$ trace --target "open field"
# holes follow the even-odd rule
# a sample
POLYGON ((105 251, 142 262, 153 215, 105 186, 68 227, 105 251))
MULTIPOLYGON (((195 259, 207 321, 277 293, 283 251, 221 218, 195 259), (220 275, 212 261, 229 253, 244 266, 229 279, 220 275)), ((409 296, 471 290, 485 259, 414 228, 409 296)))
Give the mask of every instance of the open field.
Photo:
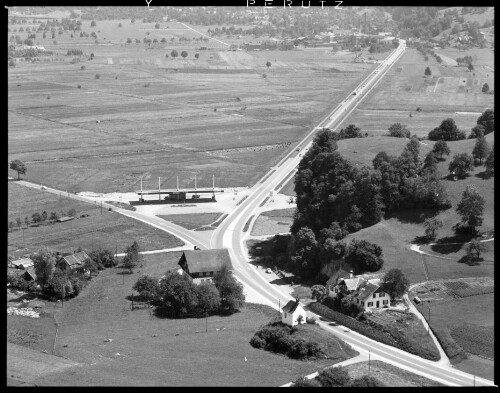
MULTIPOLYGON (((297 361, 250 347, 249 340, 259 327, 278 315, 275 311, 266 306, 248 304, 238 313, 228 316, 212 316, 207 319, 208 333, 205 332, 206 322, 204 318, 170 319, 151 319, 147 310, 130 310, 129 301, 125 298, 130 295, 133 283, 144 273, 161 272, 170 262, 163 263, 159 260, 148 259, 144 266, 133 274, 121 276, 121 268, 106 269, 93 279, 77 298, 64 303, 64 308, 53 309, 60 326, 55 353, 82 365, 67 372, 42 375, 34 381, 39 385, 79 385, 189 386, 277 386, 331 364, 333 360, 309 361, 297 361), (113 342, 103 342, 108 337, 113 342)), ((342 353, 338 361, 348 358, 342 353)))
MULTIPOLYGON (((430 308, 430 324, 433 329, 440 328, 447 330, 451 335, 452 339, 466 351, 472 353, 468 358, 453 366, 463 371, 493 380, 494 336, 494 315, 492 308, 495 293, 484 294, 453 299, 437 299, 418 307, 424 316, 428 319, 428 308, 430 308)), ((443 292, 437 292, 434 298, 443 292)))
POLYGON ((420 136, 425 136, 429 131, 438 126, 443 119, 450 117, 454 118, 459 128, 469 131, 475 124, 478 116, 487 108, 494 108, 494 96, 485 94, 481 92, 482 85, 487 82, 491 87, 494 83, 494 72, 485 67, 494 67, 492 49, 476 49, 469 51, 439 50, 443 55, 454 59, 468 55, 476 56, 478 65, 473 72, 468 71, 466 67, 455 67, 437 63, 432 56, 427 63, 421 54, 414 49, 408 49, 402 57, 375 89, 370 92, 366 98, 359 106, 343 123, 339 129, 353 123, 371 135, 384 135, 391 124, 398 122, 406 124, 411 133, 420 136), (424 78, 424 71, 427 66, 431 68, 432 76, 424 78), (459 114, 454 112, 477 112, 477 115, 459 114), (416 112, 417 107, 421 108, 422 112, 416 112), (465 79, 465 85, 460 82, 465 79))
MULTIPOLYGON (((94 61, 83 56, 81 62, 70 64, 71 56, 65 56, 66 50, 78 47, 80 41, 95 42, 84 38, 69 38, 69 32, 57 38, 58 43, 54 48, 42 40, 39 44, 61 53, 56 62, 29 64, 20 61, 9 72, 9 159, 21 159, 28 164, 27 179, 70 191, 123 192, 137 189, 143 176, 143 187, 156 187, 156 178, 161 177, 163 187, 173 186, 178 175, 181 187, 191 186, 195 173, 201 186, 215 175, 217 187, 251 186, 296 143, 323 114, 342 100, 344 92, 348 91, 372 69, 374 65, 351 63, 352 54, 343 52, 333 55, 324 49, 252 52, 200 51, 200 58, 192 61, 193 51, 189 47, 200 46, 200 42, 174 43, 178 51, 183 44, 190 55, 185 59, 164 58, 174 47, 169 41, 157 49, 148 49, 146 44, 129 44, 97 45, 84 47, 85 54, 95 53, 94 61), (268 70, 265 65, 268 60, 273 64, 268 70)), ((169 29, 152 31, 150 26, 123 20, 123 28, 118 28, 119 21, 98 23, 99 34, 112 41, 117 37, 127 37, 123 29, 143 34, 169 36, 187 32, 186 27, 169 25, 169 29)), ((85 21, 83 30, 89 29, 85 21)))
POLYGON ((79 247, 86 250, 105 248, 122 253, 135 239, 143 250, 163 249, 180 246, 184 244, 181 240, 166 232, 157 230, 151 226, 105 209, 101 212, 100 206, 65 198, 63 193, 60 197, 50 193, 8 182, 8 219, 14 221, 18 216, 22 221, 25 228, 24 217, 28 216, 31 221, 31 215, 45 211, 49 214, 53 211, 64 217, 70 209, 75 209, 78 218, 81 214, 88 214, 88 217, 75 219, 71 221, 30 227, 24 231, 24 240, 26 247, 23 247, 23 231, 18 229, 8 232, 8 253, 14 256, 18 256, 36 251, 41 247, 46 246, 60 252, 71 252, 79 247))
POLYGON ((188 229, 194 229, 209 225, 217 221, 222 215, 222 213, 201 213, 197 214, 181 214, 159 215, 158 217, 170 222, 174 223, 188 229))

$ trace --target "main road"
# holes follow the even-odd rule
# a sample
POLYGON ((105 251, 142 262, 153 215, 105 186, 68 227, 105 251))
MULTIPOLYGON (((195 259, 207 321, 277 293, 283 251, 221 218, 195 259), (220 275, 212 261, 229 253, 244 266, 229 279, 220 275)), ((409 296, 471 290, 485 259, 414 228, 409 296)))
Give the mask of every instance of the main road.
MULTIPOLYGON (((212 248, 228 248, 231 256, 236 277, 243 283, 247 291, 254 291, 270 306, 277 309, 292 298, 269 283, 249 262, 245 241, 247 233, 243 231, 245 225, 262 203, 272 192, 276 192, 292 177, 301 158, 300 152, 307 150, 316 132, 323 128, 335 129, 357 106, 361 101, 378 83, 405 51, 405 42, 401 40, 399 47, 370 73, 349 95, 300 141, 296 150, 290 152, 255 185, 251 189, 248 197, 220 224, 211 237, 193 232, 155 217, 147 216, 134 211, 124 210, 108 204, 103 205, 121 213, 177 235, 192 246, 195 245, 203 249, 212 248)), ((347 332, 342 326, 330 326, 327 322, 319 321, 320 326, 342 339, 363 354, 371 354, 372 358, 384 361, 451 386, 492 386, 494 382, 447 367, 375 341, 354 332, 347 332)), ((71 198, 89 202, 89 198, 65 193, 60 190, 46 187, 48 192, 66 195, 71 198)), ((24 185, 38 188, 39 185, 21 181, 24 185)))
MULTIPOLYGON (((378 66, 331 112, 299 142, 297 150, 292 151, 286 156, 266 175, 251 189, 251 193, 244 202, 229 215, 215 231, 210 243, 210 248, 228 248, 230 253, 237 277, 244 283, 245 287, 257 292, 266 300, 268 304, 277 309, 279 304, 283 305, 292 298, 267 282, 253 265, 249 264, 248 251, 245 245, 245 239, 248 232, 243 231, 245 225, 259 207, 262 202, 274 192, 278 191, 294 173, 301 158, 302 152, 308 149, 316 132, 320 129, 325 128, 335 129, 354 110, 364 97, 368 93, 373 89, 405 51, 405 41, 401 40, 399 47, 378 66)), ((370 353, 373 357, 438 381, 451 386, 493 385, 493 382, 447 367, 375 341, 354 332, 346 332, 342 326, 330 326, 327 322, 320 321, 320 325, 348 343, 361 353, 370 353)))

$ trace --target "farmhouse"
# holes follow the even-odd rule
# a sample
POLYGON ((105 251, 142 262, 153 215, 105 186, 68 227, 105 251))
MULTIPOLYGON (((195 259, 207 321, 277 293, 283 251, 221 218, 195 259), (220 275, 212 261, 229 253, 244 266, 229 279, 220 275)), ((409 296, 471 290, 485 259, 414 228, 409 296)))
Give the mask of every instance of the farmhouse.
POLYGON ((228 249, 212 249, 210 250, 187 250, 183 252, 179 260, 178 264, 187 275, 192 278, 193 282, 197 284, 204 282, 212 282, 214 274, 226 267, 232 272, 232 266, 229 254, 228 249))
POLYGON ((76 253, 72 254, 61 257, 56 263, 56 267, 62 270, 68 269, 73 270, 82 266, 90 257, 83 251, 76 253))
POLYGON ((368 310, 376 308, 388 307, 390 304, 390 295, 381 290, 381 278, 357 277, 353 277, 351 271, 350 278, 338 278, 336 283, 331 282, 327 282, 329 292, 328 296, 335 298, 340 292, 345 296, 352 295, 355 302, 368 310))
POLYGON ((14 260, 12 263, 12 264, 15 268, 25 270, 30 268, 34 266, 34 262, 29 258, 20 258, 22 259, 14 260))
POLYGON ((282 323, 286 324, 290 326, 294 326, 300 323, 300 324, 306 323, 306 312, 299 302, 298 297, 295 301, 291 300, 282 308, 282 323), (301 320, 300 316, 302 316, 301 320))
POLYGON ((27 281, 32 281, 36 280, 36 274, 34 268, 29 268, 22 274, 23 278, 27 281))

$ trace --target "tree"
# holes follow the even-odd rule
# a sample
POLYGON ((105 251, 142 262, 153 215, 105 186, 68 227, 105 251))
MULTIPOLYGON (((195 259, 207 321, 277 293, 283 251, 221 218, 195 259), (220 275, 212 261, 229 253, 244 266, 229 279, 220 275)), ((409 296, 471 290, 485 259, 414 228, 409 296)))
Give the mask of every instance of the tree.
POLYGON ((469 227, 469 231, 473 233, 477 227, 481 226, 483 221, 483 215, 485 200, 478 192, 474 185, 471 184, 467 186, 462 195, 462 199, 457 206, 456 210, 461 217, 462 223, 469 227))
POLYGON ((465 139, 466 135, 464 131, 460 131, 456 125, 454 120, 451 118, 447 118, 441 122, 440 126, 435 128, 431 131, 430 131, 428 135, 428 139, 434 141, 442 140, 447 141, 453 141, 465 139))
POLYGON ((49 279, 46 286, 44 287, 43 291, 46 295, 55 297, 59 299, 64 299, 69 296, 73 295, 73 288, 71 282, 68 277, 67 273, 59 269, 55 269, 54 273, 49 279))
POLYGON ((410 138, 410 132, 406 127, 406 126, 399 123, 393 123, 389 128, 389 135, 393 137, 404 138, 410 138))
POLYGON ((460 178, 464 178, 470 174, 468 173, 474 169, 473 162, 473 157, 466 153, 459 153, 454 156, 449 165, 449 172, 453 173, 460 178))
POLYGON ((363 240, 359 240, 353 239, 348 245, 344 261, 354 270, 355 274, 358 274, 365 271, 372 272, 379 271, 382 267, 384 262, 382 256, 383 252, 381 247, 376 244, 363 240))
POLYGON ((269 69, 271 66, 271 62, 269 61, 266 62, 266 67, 269 69))
POLYGON ((426 156, 424 160, 423 171, 427 172, 428 173, 435 173, 437 170, 437 166, 438 160, 434 152, 433 151, 429 151, 426 156))
POLYGON ((85 70, 86 69, 85 65, 82 65, 81 68, 81 70, 85 70))
POLYGON ((27 216, 25 217, 25 221, 27 228, 29 226, 30 222, 29 218, 27 216))
POLYGON ((200 58, 199 57, 199 53, 196 53, 195 56, 196 59, 200 58))
POLYGON ((231 312, 235 312, 244 304, 245 300, 245 296, 243 293, 243 288, 241 284, 237 281, 231 271, 230 272, 225 266, 223 269, 215 273, 214 278, 214 283, 219 292, 221 300, 221 307, 228 309, 231 312))
POLYGON ((16 225, 14 221, 9 221, 8 223, 8 227, 9 231, 12 231, 13 229, 16 225))
POLYGON ((47 212, 45 211, 43 211, 41 215, 41 221, 44 222, 45 222, 48 216, 47 212))
POLYGON ((484 164, 482 163, 483 159, 486 158, 489 153, 489 146, 484 136, 481 136, 476 139, 476 142, 472 152, 472 155, 475 160, 479 160, 480 165, 484 164))
POLYGON ((76 210, 74 208, 70 208, 72 209, 68 210, 67 215, 71 217, 75 217, 76 215, 76 210))
POLYGON ((469 63, 468 65, 468 69, 469 71, 473 71, 474 69, 474 65, 473 67, 472 63, 469 63))
POLYGON ((156 301, 159 308, 171 312, 174 317, 178 317, 184 314, 187 314, 193 311, 197 305, 197 299, 194 287, 195 285, 186 274, 180 274, 176 272, 168 272, 160 281, 158 287, 158 297, 156 301))
POLYGON ((159 29, 160 28, 160 24, 158 23, 155 24, 155 29, 159 29))
POLYGON ((27 170, 25 163, 20 160, 13 160, 10 164, 10 168, 18 173, 18 180, 20 180, 19 174, 20 175, 21 174, 25 175, 27 170))
POLYGON ((385 162, 390 163, 390 159, 389 155, 385 152, 382 151, 382 152, 377 153, 377 154, 373 160, 372 163, 374 169, 380 169, 382 162, 385 162))
POLYGON ((397 298, 401 297, 408 289, 410 283, 409 281, 400 269, 394 268, 388 271, 384 276, 382 282, 382 290, 388 293, 393 301, 397 298))
POLYGON ((322 387, 341 387, 348 386, 350 382, 350 378, 348 373, 346 369, 341 366, 330 368, 320 371, 316 378, 320 383, 322 387))
POLYGON ((91 27, 95 27, 96 25, 96 24, 95 20, 92 20, 90 26, 91 27))
POLYGON ((430 240, 434 240, 436 239, 438 230, 443 227, 443 222, 438 219, 434 217, 432 217, 425 220, 423 226, 424 224, 425 230, 425 236, 430 240))
POLYGON ((89 258, 83 264, 81 268, 82 273, 84 273, 88 271, 90 274, 90 279, 92 276, 92 274, 98 273, 99 267, 98 265, 93 259, 89 258))
POLYGON ((159 285, 157 280, 152 277, 147 275, 143 275, 143 276, 139 278, 132 288, 137 291, 142 298, 148 300, 148 301, 153 299, 157 296, 159 285))
POLYGON ((141 256, 139 253, 139 246, 138 244, 135 240, 132 245, 127 247, 126 254, 123 260, 123 267, 129 270, 131 274, 133 272, 133 268, 139 264, 141 260, 141 256))
POLYGON ((122 24, 120 22, 118 25, 118 28, 121 28, 122 26, 122 24))
POLYGON ((106 268, 115 266, 117 263, 114 255, 111 250, 105 249, 95 249, 97 250, 93 250, 88 254, 91 259, 95 261, 98 265, 99 266, 106 267, 106 268))
POLYGON ((493 146, 485 162, 484 167, 485 165, 487 175, 492 176, 494 173, 494 149, 493 146))
POLYGON ((51 212, 49 218, 50 221, 55 222, 59 217, 58 213, 56 212, 51 212))
POLYGON ((345 129, 341 129, 338 135, 338 138, 341 139, 355 138, 359 138, 363 137, 362 132, 361 134, 361 129, 353 124, 349 124, 345 129))
POLYGON ((219 292, 214 284, 206 282, 203 282, 195 286, 195 293, 197 298, 198 308, 206 314, 218 309, 221 304, 221 300, 219 292))
POLYGON ((474 263, 478 262, 480 260, 481 248, 481 244, 479 240, 475 239, 472 239, 467 245, 465 249, 466 253, 466 258, 469 262, 474 263))
POLYGON ((427 76, 433 75, 432 74, 432 73, 429 67, 426 67, 425 72, 424 70, 424 75, 427 76))
POLYGON ((181 54, 182 57, 185 58, 189 55, 188 54, 187 51, 182 51, 181 54))
POLYGON ((482 92, 484 93, 488 93, 490 89, 488 84, 486 83, 485 82, 482 88, 482 92))
POLYGON ((131 38, 127 38, 127 41, 126 42, 130 44, 131 42, 132 44, 132 39, 131 38))
POLYGON ((55 256, 53 252, 46 248, 43 248, 30 257, 34 261, 34 266, 36 277, 36 282, 41 285, 43 291, 46 287, 49 280, 54 273, 55 269, 56 260, 55 256))
POLYGON ((36 212, 37 213, 32 214, 31 219, 32 217, 32 222, 37 223, 41 222, 41 217, 40 213, 36 212))
POLYGON ((481 125, 484 129, 484 133, 482 134, 486 135, 494 131, 494 111, 491 109, 487 109, 482 114, 477 120, 477 126, 481 125))
POLYGON ((450 154, 450 150, 445 140, 438 140, 434 145, 432 151, 434 153, 440 156, 440 159, 442 159, 443 155, 448 155, 450 154))
POLYGON ((177 50, 172 50, 170 54, 171 56, 171 57, 175 58, 179 55, 178 54, 177 50))
POLYGON ((328 288, 322 285, 314 285, 311 289, 312 294, 312 298, 319 302, 321 302, 328 294, 328 288))
POLYGON ((9 66, 11 67, 15 67, 16 65, 14 59, 11 59, 9 62, 9 66))

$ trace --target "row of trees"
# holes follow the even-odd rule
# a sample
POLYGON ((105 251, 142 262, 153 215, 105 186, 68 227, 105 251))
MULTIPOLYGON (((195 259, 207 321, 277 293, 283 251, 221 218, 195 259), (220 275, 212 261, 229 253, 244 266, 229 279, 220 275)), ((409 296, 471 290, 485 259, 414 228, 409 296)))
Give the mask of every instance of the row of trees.
MULTIPOLYGON (((466 139, 466 134, 464 130, 459 130, 452 118, 449 118, 442 121, 439 127, 434 128, 428 135, 428 139, 435 141, 439 140, 450 141, 454 141, 466 139)), ((494 131, 494 112, 492 109, 488 109, 479 116, 476 126, 472 128, 468 139, 476 138, 482 135, 486 135, 494 131)))
MULTIPOLYGON (((31 214, 31 221, 27 215, 24 219, 25 224, 27 229, 31 223, 38 224, 47 222, 52 224, 58 219, 60 218, 60 214, 57 212, 51 212, 49 215, 45 210, 41 213, 38 212, 31 214)), ((8 227, 10 231, 11 230, 16 227, 21 228, 23 221, 19 216, 15 221, 9 221, 8 227)), ((76 211, 73 207, 72 209, 68 210, 67 215, 72 217, 76 217, 76 211)))
POLYGON ((168 272, 159 280, 147 275, 142 276, 134 285, 133 289, 137 291, 142 299, 149 302, 156 307, 158 312, 169 314, 176 318, 189 315, 206 315, 221 311, 234 313, 244 304, 245 298, 242 285, 238 282, 230 271, 225 268, 214 274, 213 283, 205 282, 194 284, 191 278, 186 274, 180 274, 176 272, 168 272))

